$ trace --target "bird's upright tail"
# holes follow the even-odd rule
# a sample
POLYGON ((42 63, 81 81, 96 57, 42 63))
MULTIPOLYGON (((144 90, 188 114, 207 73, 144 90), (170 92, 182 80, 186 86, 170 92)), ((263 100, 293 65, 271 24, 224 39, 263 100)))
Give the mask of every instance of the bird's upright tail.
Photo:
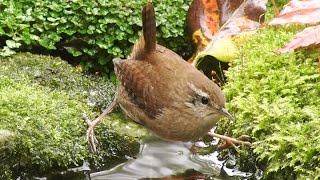
POLYGON ((156 21, 154 8, 152 4, 150 3, 149 3, 145 6, 144 7, 142 13, 143 31, 143 35, 145 43, 145 47, 144 48, 147 54, 148 53, 154 51, 156 48, 156 21))
POLYGON ((155 13, 153 5, 151 3, 147 3, 149 4, 145 5, 142 11, 143 34, 135 44, 130 55, 129 54, 129 59, 144 60, 144 56, 152 52, 156 49, 156 24, 155 13))

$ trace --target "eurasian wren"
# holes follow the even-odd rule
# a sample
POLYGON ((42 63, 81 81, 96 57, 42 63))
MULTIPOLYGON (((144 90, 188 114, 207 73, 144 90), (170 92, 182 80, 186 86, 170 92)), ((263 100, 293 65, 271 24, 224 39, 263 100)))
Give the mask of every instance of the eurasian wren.
POLYGON ((222 90, 211 80, 198 70, 172 51, 156 43, 156 23, 153 5, 149 3, 144 7, 142 12, 143 28, 143 35, 134 46, 131 54, 128 59, 113 59, 116 74, 121 82, 118 88, 117 96, 115 100, 109 108, 93 122, 86 120, 91 127, 86 132, 95 150, 94 142, 93 127, 103 118, 99 118, 112 111, 113 107, 119 105, 126 114, 135 121, 150 130, 163 139, 179 141, 187 141, 196 140, 209 132, 222 115, 232 117, 225 109, 225 99, 222 90))

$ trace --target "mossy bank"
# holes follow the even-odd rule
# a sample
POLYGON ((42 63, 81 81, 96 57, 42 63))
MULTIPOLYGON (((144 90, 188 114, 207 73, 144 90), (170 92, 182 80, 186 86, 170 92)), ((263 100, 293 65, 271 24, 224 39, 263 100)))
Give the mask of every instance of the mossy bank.
POLYGON ((232 62, 231 66, 227 73, 227 83, 224 89, 228 102, 228 109, 236 116, 235 120, 231 122, 226 120, 220 122, 220 129, 226 130, 229 135, 238 136, 244 134, 250 135, 253 140, 253 145, 252 149, 242 149, 239 154, 239 160, 243 170, 249 170, 248 166, 255 167, 255 162, 264 172, 263 179, 305 179, 307 178, 316 179, 320 177, 320 140, 319 136, 320 132, 320 80, 319 61, 320 53, 315 50, 306 50, 280 55, 274 54, 272 51, 283 47, 301 27, 293 26, 283 28, 279 27, 267 27, 258 31, 251 39, 246 42, 237 43, 241 49, 239 58, 232 62))
MULTIPOLYGON (((22 174, 27 174, 41 176, 58 171, 66 170, 67 167, 73 167, 81 165, 86 160, 95 166, 109 165, 120 160, 124 160, 124 155, 131 155, 137 153, 139 145, 135 137, 140 135, 139 133, 129 136, 123 133, 119 133, 118 127, 122 127, 121 124, 126 123, 121 115, 114 114, 112 121, 106 121, 99 126, 96 133, 98 137, 100 151, 94 155, 90 153, 85 136, 87 126, 81 116, 82 113, 86 113, 91 119, 99 114, 99 109, 109 104, 114 97, 115 89, 115 85, 106 79, 85 76, 76 69, 60 59, 47 56, 34 55, 26 53, 0 59, 0 160, 0 179, 7 179, 14 178, 22 174)), ((129 127, 138 128, 136 125, 129 123, 129 127)))

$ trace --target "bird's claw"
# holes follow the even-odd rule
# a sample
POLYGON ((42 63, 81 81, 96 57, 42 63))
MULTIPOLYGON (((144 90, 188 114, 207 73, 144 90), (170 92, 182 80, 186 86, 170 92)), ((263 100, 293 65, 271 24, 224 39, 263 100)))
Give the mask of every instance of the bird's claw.
POLYGON ((87 131, 86 136, 86 140, 88 143, 90 147, 93 152, 96 152, 96 145, 98 142, 97 138, 95 137, 94 130, 92 126, 90 126, 87 131))
POLYGON ((85 120, 89 127, 88 128, 86 132, 86 143, 87 141, 89 145, 92 151, 92 152, 96 152, 96 143, 98 143, 98 141, 95 136, 94 131, 94 126, 92 122, 86 115, 86 114, 83 113, 82 116, 84 120, 85 120))
POLYGON ((224 143, 218 146, 218 149, 223 150, 221 149, 226 149, 232 147, 236 149, 237 149, 237 146, 242 145, 249 146, 253 145, 248 141, 250 140, 250 136, 245 135, 241 135, 241 136, 237 138, 227 137, 223 139, 224 141, 224 143))
POLYGON ((236 149, 238 145, 244 145, 249 146, 253 145, 248 141, 250 140, 250 136, 244 135, 242 135, 238 138, 234 138, 223 135, 217 134, 213 132, 208 132, 208 135, 219 138, 225 142, 224 144, 218 146, 219 151, 220 150, 225 149, 232 147, 236 149))

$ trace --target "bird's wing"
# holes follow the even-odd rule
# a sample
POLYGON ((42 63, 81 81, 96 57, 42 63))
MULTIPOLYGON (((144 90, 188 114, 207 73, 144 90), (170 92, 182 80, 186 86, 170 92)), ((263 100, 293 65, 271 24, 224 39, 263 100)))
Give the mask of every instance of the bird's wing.
POLYGON ((157 71, 152 69, 152 65, 145 61, 133 60, 123 60, 117 59, 119 60, 114 60, 115 70, 116 73, 121 82, 122 86, 124 86, 132 102, 137 105, 149 116, 153 118, 158 115, 163 107, 165 107, 165 103, 168 96, 164 95, 167 93, 161 91, 160 87, 162 86, 161 77, 158 76, 157 71))

